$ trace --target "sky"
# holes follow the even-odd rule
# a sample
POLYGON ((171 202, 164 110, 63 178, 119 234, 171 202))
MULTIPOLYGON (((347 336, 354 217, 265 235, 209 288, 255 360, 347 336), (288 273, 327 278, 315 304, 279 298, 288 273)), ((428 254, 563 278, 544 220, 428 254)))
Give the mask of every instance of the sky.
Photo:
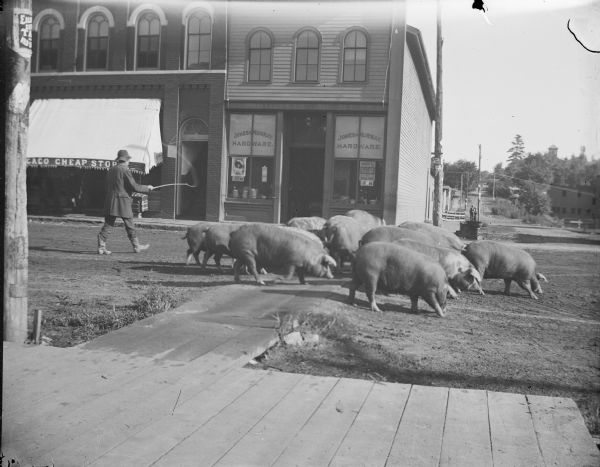
MULTIPOLYGON (((600 50, 600 0, 484 0, 487 13, 472 9, 472 0, 442 0, 443 72, 443 133, 442 144, 443 158, 446 163, 462 159, 478 162, 478 144, 482 146, 482 170, 492 170, 497 163, 506 164, 509 148, 516 134, 523 136, 526 152, 546 152, 549 146, 556 145, 561 159, 579 153, 582 145, 588 158, 600 159, 600 53, 587 52, 567 28, 567 21, 584 45, 593 50, 600 50)), ((407 23, 421 30, 435 84, 436 56, 436 0, 407 0, 407 23)))

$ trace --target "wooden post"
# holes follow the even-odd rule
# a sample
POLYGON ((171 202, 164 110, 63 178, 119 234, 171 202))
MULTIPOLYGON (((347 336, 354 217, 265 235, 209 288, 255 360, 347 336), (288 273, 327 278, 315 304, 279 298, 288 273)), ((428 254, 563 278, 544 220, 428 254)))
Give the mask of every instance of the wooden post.
POLYGON ((442 46, 443 44, 441 22, 441 7, 440 0, 437 0, 437 53, 436 76, 436 107, 435 130, 434 163, 434 200, 433 225, 438 226, 442 226, 442 209, 443 187, 443 172, 442 149, 441 141, 442 139, 442 99, 443 95, 442 90, 442 46))
POLYGON ((10 0, 5 14, 6 36, 6 71, 7 83, 6 87, 5 154, 5 221, 4 244, 4 340, 22 343, 27 339, 27 317, 28 305, 27 294, 28 272, 28 252, 26 170, 26 152, 29 121, 30 77, 30 63, 32 52, 32 0, 10 0))
POLYGON ((477 192, 478 196, 477 205, 477 221, 480 221, 480 212, 481 206, 480 208, 481 192, 481 144, 479 144, 479 153, 478 174, 478 187, 477 192))
POLYGON ((42 331, 42 310, 34 310, 33 327, 33 339, 34 343, 38 345, 41 343, 42 331))

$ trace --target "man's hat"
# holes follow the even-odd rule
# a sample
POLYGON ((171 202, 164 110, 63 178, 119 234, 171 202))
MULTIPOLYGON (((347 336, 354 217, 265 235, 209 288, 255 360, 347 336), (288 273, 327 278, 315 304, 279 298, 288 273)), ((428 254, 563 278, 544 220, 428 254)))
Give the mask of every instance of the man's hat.
POLYGON ((123 149, 121 150, 119 150, 117 156, 117 161, 127 161, 131 159, 131 157, 128 152, 127 150, 123 149))

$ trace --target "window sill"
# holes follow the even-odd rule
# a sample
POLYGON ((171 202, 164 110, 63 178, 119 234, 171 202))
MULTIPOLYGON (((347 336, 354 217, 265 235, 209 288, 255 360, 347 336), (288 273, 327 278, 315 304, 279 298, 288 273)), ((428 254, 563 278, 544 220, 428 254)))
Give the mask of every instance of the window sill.
POLYGON ((260 198, 235 198, 227 197, 225 201, 227 203, 250 204, 259 204, 268 205, 273 203, 274 199, 275 198, 268 198, 264 199, 260 198))

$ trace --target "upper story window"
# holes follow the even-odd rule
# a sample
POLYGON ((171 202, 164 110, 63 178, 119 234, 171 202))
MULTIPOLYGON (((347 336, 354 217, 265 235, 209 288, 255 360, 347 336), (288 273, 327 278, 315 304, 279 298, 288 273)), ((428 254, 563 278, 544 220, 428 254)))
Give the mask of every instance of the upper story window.
POLYGON ((343 61, 342 82, 362 82, 366 80, 367 48, 367 37, 365 33, 359 30, 352 30, 346 34, 343 43, 343 61))
POLYGON ((161 23, 158 16, 153 11, 149 11, 142 14, 139 19, 137 26, 137 60, 136 65, 138 69, 159 68, 159 57, 160 37, 161 23))
POLYGON ((90 18, 87 29, 86 48, 86 69, 106 69, 108 61, 108 49, 109 23, 108 19, 102 14, 95 14, 90 18))
POLYGON ((39 29, 39 54, 38 71, 57 71, 58 69, 59 46, 60 30, 61 29, 59 20, 54 15, 49 15, 42 19, 39 29))
POLYGON ((269 81, 271 78, 271 63, 272 41, 270 35, 264 31, 257 31, 250 36, 248 46, 248 81, 269 81))
POLYGON ((201 11, 196 11, 190 15, 187 24, 187 46, 186 69, 206 69, 210 68, 212 29, 212 21, 209 15, 201 11))
POLYGON ((319 36, 313 31, 307 30, 302 32, 296 37, 295 76, 295 82, 302 82, 309 81, 316 82, 318 79, 319 51, 319 36))

